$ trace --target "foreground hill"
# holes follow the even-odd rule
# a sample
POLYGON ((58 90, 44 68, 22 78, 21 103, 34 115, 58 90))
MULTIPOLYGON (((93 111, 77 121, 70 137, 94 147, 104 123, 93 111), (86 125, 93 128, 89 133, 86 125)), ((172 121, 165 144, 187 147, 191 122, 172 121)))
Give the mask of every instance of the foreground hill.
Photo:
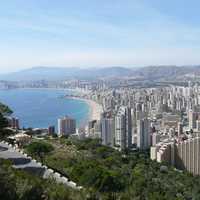
POLYGON ((63 200, 74 199, 79 200, 86 199, 86 194, 82 191, 76 191, 61 184, 57 184, 54 180, 49 179, 45 180, 24 171, 15 169, 11 166, 11 163, 7 160, 0 159, 0 178, 1 176, 0 185, 0 199, 3 200, 57 200, 55 199, 63 200))
MULTIPOLYGON (((179 200, 200 199, 200 177, 195 177, 185 172, 178 172, 172 167, 168 166, 164 163, 161 164, 154 161, 150 160, 148 152, 120 152, 108 147, 104 146, 103 147, 98 139, 93 140, 89 139, 82 140, 61 138, 50 138, 46 137, 44 141, 54 146, 54 151, 49 154, 45 154, 43 160, 46 165, 66 176, 73 181, 84 187, 86 191, 91 195, 93 200, 123 200, 135 199, 142 200, 179 200)), ((27 152, 37 159, 39 159, 34 153, 33 151, 29 152, 29 148, 34 142, 25 148, 27 152)))

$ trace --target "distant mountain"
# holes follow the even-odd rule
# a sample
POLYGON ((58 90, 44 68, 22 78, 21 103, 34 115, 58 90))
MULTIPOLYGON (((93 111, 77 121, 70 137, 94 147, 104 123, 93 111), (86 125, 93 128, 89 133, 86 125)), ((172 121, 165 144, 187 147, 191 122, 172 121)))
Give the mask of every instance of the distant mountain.
POLYGON ((61 67, 34 67, 29 69, 28 69, 17 72, 1 75, 0 76, 0 80, 17 81, 39 80, 63 80, 69 78, 91 78, 115 76, 128 76, 132 70, 127 68, 119 67, 98 68, 90 68, 84 69, 73 67, 65 67, 67 68, 61 67))
POLYGON ((0 79, 3 80, 16 81, 20 81, 37 80, 57 80, 64 79, 68 77, 71 77, 78 73, 79 68, 64 68, 58 67, 60 68, 54 67, 35 67, 28 69, 19 71, 17 72, 10 73, 8 74, 0 75, 0 79))
POLYGON ((135 68, 115 67, 95 68, 89 68, 85 69, 74 67, 35 67, 17 72, 8 74, 0 75, 0 80, 14 81, 43 80, 50 80, 48 81, 57 80, 64 80, 70 78, 96 79, 97 78, 107 78, 132 77, 130 78, 138 77, 142 80, 159 80, 157 81, 180 79, 184 77, 200 76, 200 66, 151 66, 147 67, 135 68))
POLYGON ((144 79, 153 80, 173 80, 177 78, 182 78, 185 76, 193 74, 198 75, 200 75, 200 66, 151 66, 147 67, 140 68, 134 73, 136 74, 144 78, 144 79))

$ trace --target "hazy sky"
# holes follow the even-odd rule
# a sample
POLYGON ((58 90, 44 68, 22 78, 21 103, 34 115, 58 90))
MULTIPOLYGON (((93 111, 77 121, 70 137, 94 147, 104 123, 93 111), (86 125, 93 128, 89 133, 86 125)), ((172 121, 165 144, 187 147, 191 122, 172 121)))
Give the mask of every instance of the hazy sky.
POLYGON ((78 66, 82 67, 119 65, 124 66, 162 65, 173 64, 181 65, 188 64, 200 64, 200 16, 199 12, 200 4, 200 0, 94 0, 2 0, 0 6, 0 73, 13 71, 34 66, 78 66))

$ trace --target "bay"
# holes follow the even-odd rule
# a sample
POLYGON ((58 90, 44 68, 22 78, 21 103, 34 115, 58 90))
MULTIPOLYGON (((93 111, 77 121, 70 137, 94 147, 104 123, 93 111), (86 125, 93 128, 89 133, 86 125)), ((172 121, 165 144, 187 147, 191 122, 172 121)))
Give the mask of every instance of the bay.
POLYGON ((76 119, 77 123, 77 127, 83 127, 88 119, 89 113, 89 108, 88 104, 83 101, 76 99, 69 99, 63 98, 65 94, 71 94, 72 92, 68 90, 48 89, 15 89, 13 90, 0 90, 0 102, 7 104, 14 112, 13 116, 19 118, 20 122, 20 126, 26 128, 30 127, 35 128, 46 128, 51 125, 54 125, 57 129, 57 119, 66 115, 76 119))

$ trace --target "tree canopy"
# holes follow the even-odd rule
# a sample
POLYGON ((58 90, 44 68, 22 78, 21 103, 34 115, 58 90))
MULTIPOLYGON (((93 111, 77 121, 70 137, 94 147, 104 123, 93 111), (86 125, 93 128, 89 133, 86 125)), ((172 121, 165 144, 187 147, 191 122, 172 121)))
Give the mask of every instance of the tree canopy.
POLYGON ((11 115, 13 112, 8 106, 0 102, 0 113, 3 115, 11 115))
POLYGON ((74 199, 78 200, 87 199, 84 191, 75 191, 61 184, 57 184, 54 180, 49 179, 45 180, 21 170, 14 169, 9 161, 1 159, 0 160, 0 199, 3 200, 57 200, 55 199, 64 200, 70 200, 74 199))
POLYGON ((28 153, 39 158, 42 162, 44 156, 46 155, 44 154, 47 154, 54 150, 53 146, 51 144, 40 141, 37 141, 33 142, 28 145, 27 145, 26 149, 28 153))
POLYGON ((12 115, 12 110, 7 106, 1 103, 0 104, 0 138, 4 138, 6 136, 10 134, 8 130, 4 130, 8 125, 8 121, 6 117, 10 115, 11 113, 12 115))
MULTIPOLYGON (((46 154, 45 159, 45 164, 60 172, 88 190, 92 199, 111 199, 115 200, 119 199, 158 200, 173 200, 198 199, 200 195, 200 178, 192 176, 186 172, 177 172, 174 168, 163 163, 158 163, 149 159, 149 152, 125 152, 127 153, 117 151, 107 146, 102 146, 98 140, 87 139, 82 141, 68 138, 69 139, 61 139, 60 144, 58 139, 54 140, 59 148, 57 148, 50 154, 46 154)), ((47 141, 51 144, 52 140, 47 141)))
MULTIPOLYGON (((52 189, 51 184, 45 184, 43 187, 44 182, 42 180, 31 183, 31 188, 20 185, 24 199, 28 197, 28 195, 32 195, 33 199, 40 199, 41 195, 45 196, 47 194, 52 197, 48 199, 74 199, 111 200, 127 200, 131 199, 146 200, 193 200, 200 199, 200 177, 191 175, 186 172, 177 172, 174 168, 163 163, 158 163, 149 159, 149 154, 145 152, 121 152, 111 149, 110 147, 102 146, 98 140, 85 140, 81 141, 68 138, 68 139, 59 138, 49 139, 48 138, 43 141, 33 142, 26 147, 36 159, 43 151, 44 164, 57 171, 84 188, 84 196, 75 196, 68 196, 67 197, 63 187, 56 187, 52 189), (26 188, 23 192, 22 188, 24 187, 26 188)), ((10 188, 11 193, 7 193, 8 197, 12 199, 12 195, 18 194, 18 190, 12 189, 16 187, 15 179, 1 178, 0 182, 4 180, 10 180, 2 187, 4 191, 10 188)), ((29 181, 27 180, 28 184, 30 185, 29 181)))

